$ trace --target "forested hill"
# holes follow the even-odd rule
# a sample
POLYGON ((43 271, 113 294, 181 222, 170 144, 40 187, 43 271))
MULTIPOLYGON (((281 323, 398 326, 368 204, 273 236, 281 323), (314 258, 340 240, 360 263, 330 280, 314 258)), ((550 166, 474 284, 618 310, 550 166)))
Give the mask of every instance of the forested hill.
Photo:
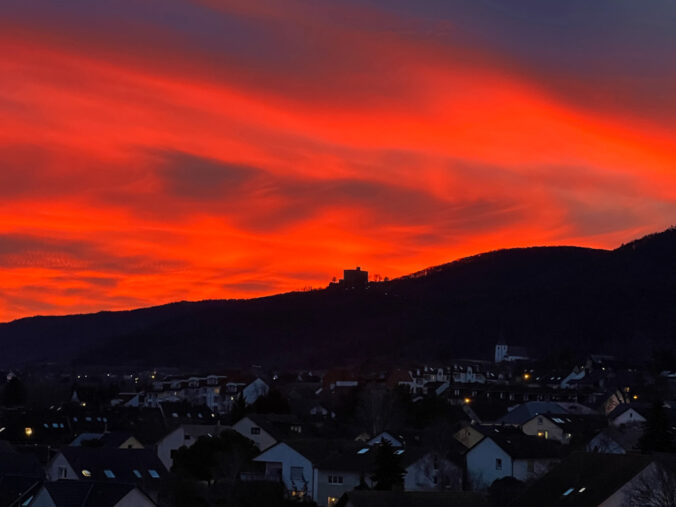
POLYGON ((491 252, 432 268, 388 282, 372 283, 365 291, 349 291, 333 288, 247 300, 184 302, 140 310, 59 317, 34 317, 0 325, 0 366, 33 361, 74 361, 95 364, 175 365, 221 367, 261 364, 268 366, 325 366, 367 359, 437 361, 452 357, 491 357, 494 342, 503 334, 508 343, 526 346, 541 354, 567 349, 576 352, 603 352, 621 355, 648 355, 654 348, 673 347, 676 340, 676 230, 672 229, 637 240, 612 251, 570 247, 542 247, 491 252))

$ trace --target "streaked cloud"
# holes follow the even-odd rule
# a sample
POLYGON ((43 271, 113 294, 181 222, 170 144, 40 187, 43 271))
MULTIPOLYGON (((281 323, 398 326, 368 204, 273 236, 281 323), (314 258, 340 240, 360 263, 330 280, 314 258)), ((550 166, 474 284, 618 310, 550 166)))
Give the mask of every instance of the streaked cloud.
POLYGON ((185 299, 248 297, 325 284, 344 267, 359 264, 390 278, 492 248, 564 243, 607 248, 672 224, 676 198, 675 87, 676 6, 668 0, 640 4, 628 1, 510 2, 500 0, 312 2, 172 0, 55 3, 43 0, 7 0, 0 23, 0 118, 0 322, 35 313, 60 313, 129 308, 185 299))

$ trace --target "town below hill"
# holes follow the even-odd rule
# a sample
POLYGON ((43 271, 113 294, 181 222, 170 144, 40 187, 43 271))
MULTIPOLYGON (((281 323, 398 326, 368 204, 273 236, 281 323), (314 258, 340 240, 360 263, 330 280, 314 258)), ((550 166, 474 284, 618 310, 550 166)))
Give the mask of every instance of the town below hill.
POLYGON ((588 355, 568 367, 531 358, 530 349, 501 340, 494 344, 492 359, 389 367, 364 364, 354 368, 271 370, 260 366, 199 372, 173 368, 142 369, 40 366, 2 372, 0 383, 0 506, 99 507, 271 506, 290 507, 448 507, 670 505, 676 489, 676 360, 669 353, 640 366, 608 355, 588 355))

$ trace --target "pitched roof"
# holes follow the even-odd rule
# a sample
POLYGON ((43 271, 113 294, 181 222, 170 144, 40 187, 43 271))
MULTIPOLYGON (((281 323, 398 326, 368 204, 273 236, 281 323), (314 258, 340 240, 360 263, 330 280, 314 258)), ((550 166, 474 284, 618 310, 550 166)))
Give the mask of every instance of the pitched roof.
POLYGON ((14 476, 5 475, 5 476, 0 477, 0 505, 4 506, 11 505, 15 505, 13 502, 21 501, 28 496, 42 485, 42 480, 30 477, 14 476))
POLYGON ((245 416, 256 424, 272 436, 279 441, 290 435, 292 436, 298 434, 291 431, 291 426, 303 425, 301 421, 295 414, 260 414, 252 413, 245 416))
POLYGON ((57 507, 113 507, 123 498, 136 488, 133 484, 127 484, 116 482, 103 482, 68 480, 62 480, 55 482, 47 482, 44 486, 57 507))
POLYGON ((644 432, 644 429, 642 425, 624 425, 620 427, 609 426, 594 437, 611 440, 628 452, 639 450, 639 442, 644 432))
POLYGON ((107 481, 111 479, 132 483, 136 483, 142 480, 151 483, 166 475, 167 470, 154 452, 150 449, 123 449, 103 447, 99 448, 79 447, 64 447, 61 452, 76 473, 81 474, 85 469, 89 474, 86 479, 107 481), (155 473, 159 477, 154 477, 155 473))
POLYGON ((653 461, 652 457, 644 455, 629 455, 582 453, 574 453, 534 484, 512 503, 512 505, 522 507, 548 506, 552 507, 561 506, 590 507, 599 505, 639 473, 653 461))
MULTIPOLYGON (((287 440, 278 444, 284 444, 290 447, 310 461, 319 469, 338 471, 348 471, 366 473, 372 472, 374 463, 374 457, 377 451, 377 446, 369 446, 363 443, 340 439, 318 438, 300 438, 287 440)), ((393 449, 399 457, 401 465, 406 468, 434 450, 427 447, 414 447, 402 449, 393 449)), ((260 454, 266 454, 267 450, 260 454)))
POLYGON ((519 405, 496 421, 501 424, 521 425, 529 420, 536 415, 543 414, 566 414, 567 410, 557 403, 541 401, 531 401, 519 405))
POLYGON ((114 431, 112 432, 96 433, 88 432, 82 433, 69 444, 71 446, 82 446, 84 442, 94 440, 99 441, 99 446, 104 447, 118 448, 125 442, 134 436, 130 432, 122 431, 114 431))
POLYGON ((639 410, 638 412, 638 407, 628 403, 621 403, 614 408, 608 415, 608 419, 612 421, 618 417, 631 409, 640 414, 639 410))
POLYGON ((16 476, 29 477, 37 479, 41 479, 44 475, 43 470, 38 460, 34 455, 15 452, 0 452, 0 478, 7 476, 16 476))
POLYGON ((390 491, 358 491, 354 490, 345 494, 338 505, 348 505, 348 500, 351 507, 488 507, 490 503, 484 494, 472 492, 412 492, 390 491))
POLYGON ((122 431, 113 431, 104 433, 100 439, 105 447, 114 447, 118 448, 124 443, 131 438, 134 438, 130 432, 122 431))
MULTIPOLYGON (((492 440, 501 448, 514 459, 527 459, 550 458, 560 457, 565 450, 562 444, 558 442, 524 434, 521 430, 517 428, 492 426, 494 427, 474 427, 492 440)), ((483 440, 466 452, 469 453, 476 449, 483 440)))

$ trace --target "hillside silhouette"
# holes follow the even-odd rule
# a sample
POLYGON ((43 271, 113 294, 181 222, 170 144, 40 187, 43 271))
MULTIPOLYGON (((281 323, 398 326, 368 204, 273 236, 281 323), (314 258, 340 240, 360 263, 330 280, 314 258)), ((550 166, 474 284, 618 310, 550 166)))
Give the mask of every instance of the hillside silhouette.
POLYGON ((323 367, 378 358, 387 361, 412 360, 434 362, 457 357, 491 357, 495 342, 501 335, 510 343, 526 346, 542 355, 566 351, 575 353, 602 352, 625 357, 646 357, 655 349, 674 346, 676 327, 676 231, 672 228, 611 250, 570 247, 542 247, 502 250, 470 257, 387 282, 372 283, 364 291, 346 291, 336 287, 247 300, 227 300, 177 303, 140 310, 57 317, 33 317, 0 325, 0 366, 24 362, 51 361, 107 365, 232 367, 259 364, 271 367, 323 367))

